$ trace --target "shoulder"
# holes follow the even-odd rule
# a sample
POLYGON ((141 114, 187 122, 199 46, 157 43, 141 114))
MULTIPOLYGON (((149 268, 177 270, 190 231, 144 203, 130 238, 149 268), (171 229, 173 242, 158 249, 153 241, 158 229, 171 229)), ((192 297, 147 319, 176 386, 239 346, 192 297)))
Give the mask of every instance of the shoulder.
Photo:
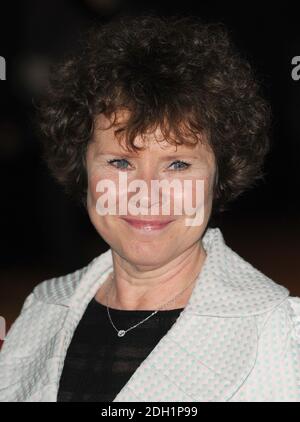
POLYGON ((51 337, 51 333, 57 332, 62 325, 66 309, 70 300, 86 274, 96 262, 97 268, 101 271, 103 260, 109 251, 107 251, 92 260, 85 266, 70 273, 45 280, 37 285, 33 290, 26 298, 21 309, 20 313, 14 322, 5 338, 0 355, 0 362, 5 358, 29 355, 33 354, 43 341, 43 336, 45 341, 51 337))
POLYGON ((300 342, 300 297, 292 296, 288 296, 276 307, 261 318, 262 323, 261 328, 261 334, 272 327, 276 327, 276 323, 280 325, 284 331, 288 331, 288 332, 292 338, 300 342))
POLYGON ((99 275, 105 271, 108 267, 112 265, 112 252, 110 248, 93 259, 85 266, 71 273, 46 280, 36 286, 33 291, 34 299, 45 303, 67 305, 77 289, 81 289, 81 281, 88 273, 93 272, 99 275))
POLYGON ((299 386, 299 397, 300 395, 300 297, 288 296, 285 300, 271 311, 264 315, 257 317, 259 338, 259 355, 264 362, 267 356, 267 366, 279 369, 286 373, 290 372, 291 376, 295 378, 299 386))
POLYGON ((244 385, 234 396, 233 401, 256 402, 254 401, 267 402, 300 402, 300 298, 289 296, 277 306, 267 313, 255 316, 255 321, 257 324, 257 344, 254 365, 244 385))
POLYGON ((112 259, 111 249, 109 249, 91 260, 87 265, 67 274, 45 280, 36 286, 33 291, 33 300, 39 301, 48 304, 61 304, 67 306, 69 301, 80 286, 82 280, 87 273, 94 268, 99 275, 110 265, 111 265, 112 259))
POLYGON ((299 356, 299 368, 300 366, 300 297, 289 296, 278 308, 277 311, 273 318, 275 319, 275 315, 277 319, 279 319, 284 327, 287 335, 287 339, 290 339, 291 343, 293 343, 298 350, 299 356))
POLYGON ((292 296, 289 295, 272 309, 263 314, 256 316, 259 338, 262 338, 268 335, 272 337, 274 342, 275 335, 276 337, 291 341, 292 340, 300 345, 300 297, 292 296))
POLYGON ((34 289, 32 293, 35 300, 41 301, 45 303, 56 303, 65 302, 72 297, 73 294, 80 283, 81 279, 88 270, 94 261, 94 260, 87 265, 70 273, 56 277, 45 280, 37 285, 34 289))

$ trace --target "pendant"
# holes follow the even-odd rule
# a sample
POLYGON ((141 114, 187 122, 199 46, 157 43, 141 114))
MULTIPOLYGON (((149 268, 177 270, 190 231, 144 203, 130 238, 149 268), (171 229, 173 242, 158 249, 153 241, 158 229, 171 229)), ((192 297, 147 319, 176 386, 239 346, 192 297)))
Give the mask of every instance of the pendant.
POLYGON ((118 334, 119 337, 123 337, 125 335, 125 331, 124 330, 120 330, 119 329, 118 334))

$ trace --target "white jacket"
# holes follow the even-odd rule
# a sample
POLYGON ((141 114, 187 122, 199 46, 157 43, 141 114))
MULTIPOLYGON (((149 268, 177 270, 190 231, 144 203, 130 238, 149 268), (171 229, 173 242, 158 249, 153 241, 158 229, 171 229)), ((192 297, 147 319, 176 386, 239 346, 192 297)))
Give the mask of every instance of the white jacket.
MULTIPOLYGON (((300 401, 300 298, 289 296, 289 291, 260 272, 229 248, 225 243, 220 228, 208 228, 203 238, 203 242, 207 256, 196 284, 187 305, 171 328, 142 363, 115 398, 114 402, 148 402, 265 401, 300 401)), ((111 248, 83 268, 71 274, 47 280, 37 286, 27 298, 20 314, 8 334, 0 354, 0 401, 14 401, 55 402, 66 353, 74 332, 88 304, 112 269, 112 256, 111 248)))

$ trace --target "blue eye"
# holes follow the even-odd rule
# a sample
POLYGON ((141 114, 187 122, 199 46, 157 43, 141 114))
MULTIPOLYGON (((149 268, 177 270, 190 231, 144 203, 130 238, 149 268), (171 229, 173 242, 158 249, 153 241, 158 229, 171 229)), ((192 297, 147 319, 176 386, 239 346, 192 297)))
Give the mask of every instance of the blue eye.
POLYGON ((126 159, 111 159, 113 160, 108 160, 108 163, 113 166, 119 169, 125 169, 129 168, 126 166, 130 164, 126 159))
POLYGON ((180 160, 176 160, 178 161, 174 161, 170 166, 175 165, 174 171, 175 170, 184 170, 189 167, 190 167, 190 164, 180 160))

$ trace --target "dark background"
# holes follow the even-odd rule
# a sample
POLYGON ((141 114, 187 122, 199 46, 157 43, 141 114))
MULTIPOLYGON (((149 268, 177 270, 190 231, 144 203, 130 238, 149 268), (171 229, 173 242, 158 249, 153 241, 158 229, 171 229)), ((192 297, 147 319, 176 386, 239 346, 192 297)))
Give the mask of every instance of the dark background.
POLYGON ((0 314, 6 318, 9 326, 16 317, 26 296, 36 284, 48 278, 70 272, 85 265, 95 256, 107 249, 107 245, 97 235, 84 211, 68 198, 51 177, 41 159, 41 153, 37 137, 32 126, 33 107, 32 100, 43 88, 43 71, 49 61, 77 48, 80 31, 86 28, 95 20, 109 20, 115 15, 126 11, 139 14, 149 11, 164 15, 200 15, 204 21, 222 22, 226 24, 238 46, 254 67, 273 109, 272 148, 265 163, 266 178, 253 189, 240 197, 225 214, 219 217, 215 224, 220 227, 229 246, 275 281, 288 287, 293 295, 300 295, 300 223, 299 178, 300 156, 300 83, 291 78, 291 58, 300 54, 300 32, 296 10, 287 2, 275 4, 251 1, 218 3, 214 1, 193 2, 186 0, 182 2, 159 1, 59 0, 27 0, 18 2, 1 2, 0 19, 0 55, 6 58, 7 80, 0 82, 0 314))

